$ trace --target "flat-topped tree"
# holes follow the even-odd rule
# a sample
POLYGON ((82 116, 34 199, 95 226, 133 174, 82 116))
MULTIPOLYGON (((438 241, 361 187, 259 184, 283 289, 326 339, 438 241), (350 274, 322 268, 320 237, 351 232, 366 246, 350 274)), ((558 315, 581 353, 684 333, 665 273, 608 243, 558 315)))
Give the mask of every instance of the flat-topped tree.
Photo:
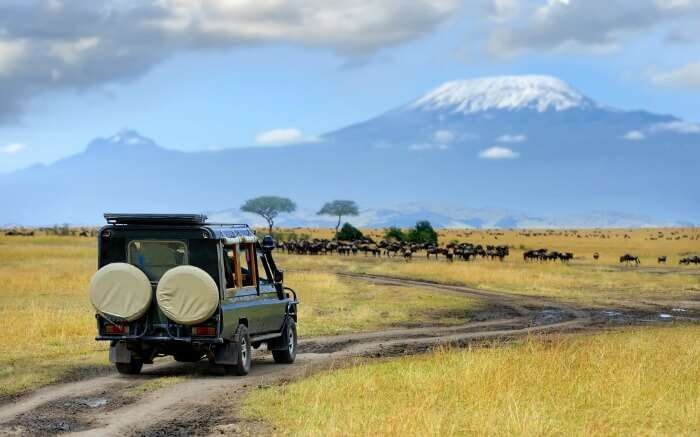
POLYGON ((296 211, 296 204, 291 200, 287 198, 275 196, 260 196, 246 201, 241 207, 241 211, 257 214, 263 217, 268 222, 269 230, 269 234, 272 234, 272 230, 274 225, 274 219, 281 213, 290 213, 296 211))
POLYGON ((335 200, 330 202, 325 203, 322 208, 318 211, 317 215, 323 215, 338 216, 338 221, 335 230, 336 240, 341 222, 343 216, 357 216, 359 212, 357 204, 353 201, 349 200, 335 200))

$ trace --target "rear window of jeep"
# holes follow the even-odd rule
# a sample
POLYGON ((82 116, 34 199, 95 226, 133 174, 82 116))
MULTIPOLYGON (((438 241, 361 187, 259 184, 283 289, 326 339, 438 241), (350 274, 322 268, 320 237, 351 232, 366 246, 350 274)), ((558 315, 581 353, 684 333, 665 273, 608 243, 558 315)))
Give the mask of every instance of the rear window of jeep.
POLYGON ((185 243, 181 241, 138 240, 137 240, 129 241, 128 250, 128 262, 140 268, 147 276, 152 281, 158 281, 167 270, 179 265, 183 265, 188 263, 187 254, 187 247, 185 243))

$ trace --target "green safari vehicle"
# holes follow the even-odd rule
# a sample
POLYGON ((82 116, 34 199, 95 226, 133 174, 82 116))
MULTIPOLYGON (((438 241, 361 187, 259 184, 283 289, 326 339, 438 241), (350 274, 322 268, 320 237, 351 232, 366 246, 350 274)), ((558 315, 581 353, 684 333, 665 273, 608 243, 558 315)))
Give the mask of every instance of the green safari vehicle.
POLYGON ((138 374, 144 364, 152 364, 155 357, 169 355, 182 362, 195 362, 207 357, 212 364, 224 366, 228 374, 246 375, 251 369, 251 349, 266 345, 277 363, 293 363, 296 357, 297 341, 296 325, 298 300, 294 291, 283 285, 283 272, 278 269, 272 256, 275 243, 270 235, 259 242, 253 230, 247 225, 208 223, 205 215, 175 214, 104 214, 108 224, 100 230, 98 238, 98 270, 91 279, 90 296, 96 315, 98 333, 96 340, 110 342, 109 359, 122 374, 138 374))

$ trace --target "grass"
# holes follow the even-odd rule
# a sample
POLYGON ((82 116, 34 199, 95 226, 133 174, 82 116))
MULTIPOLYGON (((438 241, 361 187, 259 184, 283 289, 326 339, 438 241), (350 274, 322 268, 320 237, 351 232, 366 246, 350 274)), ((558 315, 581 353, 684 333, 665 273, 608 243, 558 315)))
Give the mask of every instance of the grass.
MULTIPOLYGON (((457 260, 453 263, 426 259, 424 254, 417 253, 412 261, 406 262, 400 257, 378 259, 362 255, 352 256, 314 256, 278 255, 282 265, 292 271, 345 271, 370 273, 441 282, 509 292, 563 299, 587 305, 601 305, 628 304, 647 299, 663 300, 695 297, 700 291, 700 274, 689 274, 700 270, 697 266, 677 266, 678 259, 689 254, 700 253, 700 229, 596 230, 566 231, 440 231, 440 239, 443 244, 450 241, 471 242, 475 244, 504 244, 509 246, 511 254, 505 262, 478 260, 467 263, 457 260), (576 259, 567 265, 556 262, 523 262, 522 251, 534 248, 574 252, 576 259), (642 257, 642 267, 620 266, 618 257, 625 253, 631 253, 642 257), (667 266, 657 266, 656 257, 665 255, 669 258, 667 266), (592 253, 598 251, 602 257, 597 261, 592 260, 592 253)), ((381 239, 381 232, 369 231, 374 240, 381 239)), ((309 235, 321 237, 326 235, 320 231, 317 236, 312 230, 309 235)))
MULTIPOLYGON (((107 343, 95 341, 95 318, 88 297, 89 280, 96 267, 96 246, 93 238, 42 236, 29 238, 0 236, 0 361, 0 398, 23 392, 70 377, 91 374, 108 368, 107 343)), ((479 309, 479 302, 464 297, 427 293, 405 287, 387 289, 356 281, 340 279, 322 269, 312 272, 289 272, 286 283, 299 291, 301 299, 299 333, 306 336, 369 330, 409 323, 455 324, 464 322, 470 311, 479 309), (399 298, 402 305, 395 305, 399 298)))
POLYGON ((483 307, 479 301, 461 296, 427 292, 409 287, 385 287, 338 277, 333 274, 316 271, 290 272, 285 281, 298 292, 301 303, 299 307, 299 335, 304 336, 326 335, 360 331, 376 330, 397 325, 437 324, 444 325, 465 323, 471 313, 483 307))
POLYGON ((0 339, 0 397, 21 392, 59 380, 77 372, 94 372, 98 367, 107 367, 106 344, 94 342, 95 328, 94 314, 87 298, 87 284, 96 264, 94 239, 59 237, 14 238, 0 237, 0 316, 2 332, 0 339))
POLYGON ((245 415, 270 422, 280 434, 301 435, 575 435, 696 435, 700 430, 700 373, 696 370, 700 357, 699 326, 677 326, 553 339, 548 341, 532 338, 513 346, 464 350, 442 350, 424 356, 403 358, 324 373, 283 386, 256 390, 245 402, 245 415))

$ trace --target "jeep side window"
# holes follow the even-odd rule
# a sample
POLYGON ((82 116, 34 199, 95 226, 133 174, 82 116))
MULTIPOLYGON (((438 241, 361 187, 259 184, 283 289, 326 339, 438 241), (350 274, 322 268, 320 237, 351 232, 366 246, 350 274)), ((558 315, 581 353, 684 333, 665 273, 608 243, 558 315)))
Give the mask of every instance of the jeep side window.
POLYGON ((224 271, 226 286, 226 288, 235 288, 236 286, 235 278, 234 273, 234 269, 233 250, 225 248, 224 251, 224 271))
POLYGON ((242 283, 243 286, 256 286, 256 268, 254 256, 254 245, 247 243, 245 244, 240 244, 238 251, 241 269, 242 283))

